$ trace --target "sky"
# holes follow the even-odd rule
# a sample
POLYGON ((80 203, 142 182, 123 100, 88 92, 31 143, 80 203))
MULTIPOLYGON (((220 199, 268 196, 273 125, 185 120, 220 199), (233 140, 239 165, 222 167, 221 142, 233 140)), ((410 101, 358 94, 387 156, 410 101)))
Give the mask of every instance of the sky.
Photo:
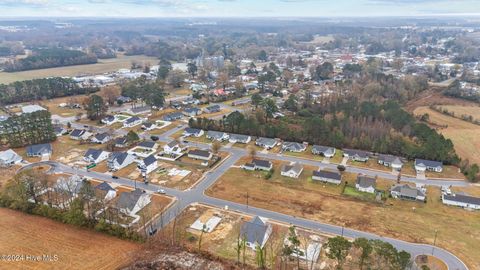
POLYGON ((0 17, 155 17, 159 18, 166 17, 360 17, 383 16, 480 16, 480 0, 0 0, 0 17))

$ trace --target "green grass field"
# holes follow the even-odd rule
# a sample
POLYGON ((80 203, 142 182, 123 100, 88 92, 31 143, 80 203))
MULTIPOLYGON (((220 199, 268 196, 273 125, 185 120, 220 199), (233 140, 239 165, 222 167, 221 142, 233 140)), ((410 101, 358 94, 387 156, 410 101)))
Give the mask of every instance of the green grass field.
POLYGON ((130 68, 132 61, 135 61, 144 64, 148 63, 151 65, 156 65, 159 60, 155 57, 150 57, 141 55, 137 56, 128 56, 120 55, 116 58, 112 59, 99 59, 97 64, 80 65, 42 69, 8 73, 6 72, 0 72, 0 83, 7 84, 12 82, 19 81, 42 78, 60 76, 73 76, 84 75, 99 74, 116 71, 122 68, 130 68))

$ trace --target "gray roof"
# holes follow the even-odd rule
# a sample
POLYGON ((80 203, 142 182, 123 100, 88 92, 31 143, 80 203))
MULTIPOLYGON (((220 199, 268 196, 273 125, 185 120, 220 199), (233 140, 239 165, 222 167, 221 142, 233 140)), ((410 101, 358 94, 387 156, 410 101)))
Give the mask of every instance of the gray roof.
POLYGON ((380 155, 379 156, 379 160, 387 163, 394 164, 398 164, 402 165, 403 163, 400 158, 392 155, 386 155, 382 154, 380 155))
POLYGON ((164 120, 170 120, 179 119, 183 117, 183 114, 179 112, 175 112, 164 116, 164 120))
POLYGON ((291 170, 295 173, 297 174, 301 172, 303 170, 303 166, 302 165, 298 163, 293 163, 295 164, 289 165, 286 164, 282 165, 281 170, 283 172, 287 172, 291 170))
POLYGON ((129 154, 125 152, 116 152, 112 153, 109 159, 109 161, 114 161, 116 160, 118 164, 123 164, 123 163, 128 156, 129 154))
POLYGON ((478 197, 474 197, 466 195, 456 194, 450 195, 444 194, 443 197, 445 200, 449 200, 464 203, 478 205, 480 205, 480 198, 478 197))
POLYGON ((207 150, 206 150, 194 149, 196 150, 191 150, 187 153, 190 155, 193 155, 205 157, 209 157, 211 153, 207 150))
POLYGON ((129 118, 124 122, 128 124, 131 123, 141 120, 139 117, 135 116, 129 118))
POLYGON ((211 137, 217 139, 223 138, 224 134, 225 134, 224 132, 214 131, 208 131, 207 133, 207 137, 211 137))
POLYGON ((246 135, 238 134, 229 134, 229 138, 233 140, 242 142, 246 142, 250 136, 246 135))
POLYGON ((47 143, 45 144, 39 144, 27 146, 26 150, 27 152, 27 154, 39 154, 50 153, 52 152, 52 148, 51 144, 47 143))
POLYGON ((412 198, 416 198, 418 196, 425 196, 425 193, 419 189, 412 187, 406 184, 398 184, 400 185, 396 185, 391 188, 391 191, 394 191, 400 193, 401 196, 412 198))
POLYGON ((131 109, 132 112, 135 113, 146 112, 151 110, 151 107, 149 106, 143 106, 141 107, 136 107, 131 109))
POLYGON ((337 172, 333 172, 324 170, 321 170, 317 171, 313 171, 313 176, 329 179, 336 180, 341 180, 341 174, 337 172))
POLYGON ((201 110, 195 107, 191 108, 187 108, 183 111, 189 114, 192 113, 196 113, 196 114, 201 110))
POLYGON ((325 155, 333 155, 335 151, 335 148, 331 147, 318 145, 314 145, 312 148, 312 152, 316 152, 321 153, 325 155))
POLYGON ((420 159, 415 159, 415 165, 417 166, 421 166, 423 165, 427 167, 443 167, 443 166, 442 162, 428 160, 420 159))
POLYGON ((124 137, 116 138, 115 140, 115 144, 119 144, 122 145, 127 143, 127 139, 124 135, 124 137))
POLYGON ((154 148, 154 147, 156 143, 152 141, 143 141, 139 143, 138 146, 146 148, 154 148))
POLYGON ((206 108, 207 110, 212 111, 220 110, 220 105, 216 104, 217 105, 213 105, 206 108))
POLYGON ((292 150, 299 151, 304 149, 307 147, 304 144, 296 142, 284 142, 283 144, 283 148, 288 150, 292 150))
POLYGON ((106 116, 102 119, 102 120, 110 122, 115 120, 115 117, 112 115, 108 115, 106 116))
POLYGON ((275 145, 277 141, 274 139, 273 138, 259 137, 258 139, 257 137, 256 143, 260 144, 261 145, 267 146, 271 146, 275 145))
POLYGON ((258 167, 262 167, 269 168, 273 165, 272 164, 271 162, 267 160, 257 159, 253 159, 251 163, 258 167))
POLYGON ((358 175, 356 180, 356 184, 363 188, 374 187, 375 189, 376 185, 376 179, 365 175, 358 175))
POLYGON ((143 159, 143 164, 146 166, 148 166, 152 164, 157 161, 157 160, 154 155, 151 155, 147 157, 148 158, 143 159))
POLYGON ((357 156, 363 158, 368 158, 369 156, 369 152, 360 150, 348 149, 343 149, 344 153, 346 153, 349 157, 353 156, 357 156))
POLYGON ((95 160, 102 154, 103 150, 95 149, 88 149, 84 156, 84 157, 95 160))
POLYGON ((109 137, 108 133, 100 133, 95 135, 95 139, 99 141, 103 141, 105 139, 109 137))
POLYGON ((176 146, 179 145, 178 141, 174 140, 171 141, 166 145, 171 148, 176 146))
POLYGON ((82 129, 74 129, 70 134, 71 137, 79 137, 83 135, 86 131, 82 129))
POLYGON ((256 243, 261 244, 269 227, 269 225, 260 218, 261 217, 255 216, 251 221, 243 223, 241 229, 240 235, 245 238, 247 242, 252 243, 256 243))
POLYGON ((185 131, 186 133, 191 134, 199 134, 201 131, 201 129, 190 128, 186 128, 185 131))
POLYGON ((94 188, 104 191, 115 190, 109 183, 105 182, 102 183, 94 188))
POLYGON ((121 209, 127 209, 131 211, 135 206, 137 203, 139 199, 144 193, 144 191, 140 189, 136 189, 130 192, 124 192, 120 194, 118 201, 117 200, 116 206, 121 209))

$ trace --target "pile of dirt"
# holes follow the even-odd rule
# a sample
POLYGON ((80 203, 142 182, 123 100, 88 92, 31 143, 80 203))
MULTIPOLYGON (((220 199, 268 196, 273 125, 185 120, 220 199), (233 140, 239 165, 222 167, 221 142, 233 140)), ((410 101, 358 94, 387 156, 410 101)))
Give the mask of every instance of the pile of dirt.
POLYGON ((229 261, 215 256, 209 253, 205 252, 192 251, 182 247, 173 247, 167 245, 161 248, 157 247, 152 250, 144 250, 139 252, 138 257, 141 257, 132 264, 121 269, 124 270, 151 270, 155 269, 196 270, 225 270, 248 269, 252 268, 235 265, 235 262, 229 261))

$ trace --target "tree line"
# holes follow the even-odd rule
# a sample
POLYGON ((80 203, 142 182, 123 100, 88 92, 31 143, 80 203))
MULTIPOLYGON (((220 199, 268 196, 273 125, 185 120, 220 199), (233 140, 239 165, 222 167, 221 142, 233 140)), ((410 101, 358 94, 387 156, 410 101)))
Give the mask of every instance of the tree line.
POLYGON ((381 104, 368 101, 360 102, 357 98, 348 97, 336 99, 301 110, 295 115, 290 115, 277 119, 272 117, 277 108, 270 102, 254 101, 266 104, 256 109, 255 113, 243 114, 237 111, 232 113, 220 120, 214 120, 203 118, 191 119, 188 124, 194 128, 220 131, 281 139, 287 141, 308 142, 312 144, 317 144, 337 147, 339 148, 348 147, 383 153, 403 156, 410 159, 419 158, 442 161, 449 165, 458 163, 459 159, 454 150, 452 142, 423 123, 417 122, 415 118, 401 108, 396 101, 386 101, 381 104))
POLYGON ((9 145, 9 147, 20 147, 34 144, 47 143, 56 140, 56 136, 53 127, 50 112, 44 110, 31 113, 26 113, 19 115, 10 116, 7 120, 0 121, 0 144, 5 145, 9 145))
POLYGON ((54 77, 55 78, 36 79, 23 81, 19 81, 8 84, 0 84, 0 104, 9 104, 32 101, 34 100, 49 99, 60 97, 84 94, 89 94, 98 91, 98 88, 85 88, 77 85, 74 80, 68 78, 54 77))
POLYGON ((87 54, 81 51, 73 50, 69 50, 58 48, 53 48, 49 49, 44 49, 36 50, 32 55, 25 58, 15 60, 4 64, 4 70, 7 72, 12 72, 30 70, 65 66, 97 63, 97 58, 95 54, 87 54))

